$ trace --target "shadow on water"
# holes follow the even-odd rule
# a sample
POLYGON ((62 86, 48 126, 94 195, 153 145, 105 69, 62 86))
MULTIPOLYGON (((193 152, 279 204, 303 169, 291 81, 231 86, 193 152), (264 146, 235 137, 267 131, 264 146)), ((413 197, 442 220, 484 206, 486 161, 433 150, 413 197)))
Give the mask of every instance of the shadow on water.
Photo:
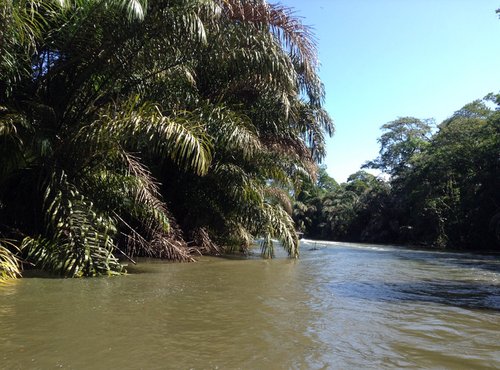
POLYGON ((498 256, 488 255, 477 255, 469 253, 459 253, 439 252, 412 250, 398 250, 395 254, 399 259, 414 260, 422 260, 431 263, 444 266, 451 266, 459 268, 488 271, 496 273, 500 273, 500 259, 498 256))
MULTIPOLYGON (((397 258, 402 260, 415 261, 419 260, 428 263, 445 266, 451 266, 459 268, 481 270, 488 271, 496 273, 500 273, 500 256, 491 254, 474 254, 466 252, 450 252, 433 250, 414 247, 414 248, 399 246, 385 245, 366 245, 360 244, 360 248, 355 250, 355 253, 364 254, 375 254, 388 253, 397 258)), ((312 251, 328 249, 328 247, 319 245, 319 246, 308 247, 308 251, 312 251)), ((352 252, 352 248, 338 246, 335 250, 345 252, 352 252)))
POLYGON ((345 297, 365 300, 396 303, 399 302, 411 302, 428 303, 452 306, 460 308, 486 310, 500 312, 500 287, 485 283, 472 283, 469 281, 454 281, 429 281, 392 283, 374 282, 346 282, 329 284, 329 288, 334 294, 345 297))
POLYGON ((25 279, 53 279, 55 280, 64 279, 64 277, 55 273, 52 273, 38 269, 25 269, 22 274, 22 278, 25 279))
POLYGON ((328 275, 327 289, 331 294, 341 297, 378 302, 396 303, 401 302, 443 305, 467 309, 473 309, 496 312, 500 312, 500 260, 498 256, 464 253, 433 251, 392 246, 340 243, 310 242, 304 245, 308 258, 324 260, 332 267, 323 271, 323 275, 328 275))

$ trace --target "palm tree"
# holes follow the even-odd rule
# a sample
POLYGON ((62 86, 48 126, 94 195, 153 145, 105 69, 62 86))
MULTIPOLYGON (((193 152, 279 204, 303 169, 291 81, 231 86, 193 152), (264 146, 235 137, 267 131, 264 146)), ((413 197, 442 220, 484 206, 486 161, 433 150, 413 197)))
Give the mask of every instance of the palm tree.
POLYGON ((308 30, 286 8, 268 5, 265 1, 172 1, 106 0, 94 2, 79 0, 51 2, 29 0, 4 3, 1 14, 7 26, 1 34, 0 127, 1 155, 0 176, 0 236, 15 241, 6 246, 10 256, 21 256, 42 268, 70 276, 121 273, 123 268, 116 256, 148 255, 184 261, 192 259, 191 251, 221 251, 247 246, 255 236, 264 236, 263 253, 272 257, 272 238, 278 238, 291 256, 298 256, 298 244, 286 201, 302 173, 314 176, 315 162, 324 156, 323 130, 332 133, 332 122, 322 108, 323 88, 316 74, 315 49, 308 30))
POLYGON ((220 243, 229 244, 229 248, 246 247, 251 235, 263 236, 263 254, 268 257, 273 255, 271 239, 277 236, 291 256, 298 256, 297 244, 288 196, 300 180, 300 175, 304 173, 313 176, 316 168, 314 162, 324 155, 322 128, 331 133, 333 127, 327 114, 322 110, 323 88, 315 73, 315 49, 308 29, 291 16, 289 9, 258 2, 223 1, 223 14, 228 15, 208 34, 208 43, 196 68, 200 96, 212 106, 204 115, 212 118, 207 126, 211 136, 215 138, 214 147, 214 160, 207 176, 196 181, 183 181, 193 185, 192 191, 175 194, 176 199, 187 193, 190 198, 180 203, 186 208, 183 213, 190 222, 201 223, 206 229, 215 231, 220 243), (209 199, 208 206, 202 209, 197 205, 209 199), (217 221, 207 226, 207 220, 217 221), (219 189, 227 189, 223 194, 219 189))
POLYGON ((2 106, 1 125, 6 154, 2 169, 2 232, 19 240, 23 253, 40 267, 71 276, 122 272, 122 267, 115 256, 120 252, 125 254, 140 253, 180 260, 190 260, 186 246, 177 229, 171 227, 170 216, 147 167, 134 155, 134 151, 170 159, 181 167, 203 174, 210 160, 208 141, 196 124, 177 117, 166 117, 159 106, 140 97, 131 84, 142 70, 134 67, 131 59, 126 66, 120 60, 134 51, 139 37, 146 37, 147 30, 134 30, 145 16, 138 3, 133 7, 139 14, 132 14, 130 5, 124 8, 120 2, 83 2, 55 4, 47 2, 30 2, 11 7, 12 19, 21 23, 24 34, 12 32, 9 56, 24 50, 26 58, 13 58, 18 64, 11 63, 5 58, 2 65, 13 78, 2 81, 6 88, 2 91, 6 104, 2 106), (26 14, 23 4, 35 10, 32 15, 26 14), (121 14, 125 9, 131 17, 124 20, 121 14), (116 30, 113 40, 109 37, 111 28, 116 30), (119 72, 121 78, 113 81, 119 72))

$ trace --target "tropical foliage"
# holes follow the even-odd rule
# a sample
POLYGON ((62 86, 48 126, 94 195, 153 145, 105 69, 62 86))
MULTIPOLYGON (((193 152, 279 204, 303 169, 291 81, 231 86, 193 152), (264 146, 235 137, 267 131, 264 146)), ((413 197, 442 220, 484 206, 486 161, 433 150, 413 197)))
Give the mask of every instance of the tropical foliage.
MULTIPOLYGON (((334 189, 296 203, 294 211, 296 222, 303 226, 307 236, 339 240, 391 243, 404 243, 473 250, 500 250, 500 95, 489 94, 485 99, 472 102, 456 112, 438 126, 432 135, 430 121, 410 117, 400 118, 382 126, 384 133, 379 141, 381 145, 380 156, 364 166, 385 171, 389 180, 385 181, 363 171, 350 176, 347 182, 334 189)), ((322 189, 319 183, 316 188, 322 189)))
POLYGON ((316 50, 311 32, 287 8, 260 0, 7 0, 0 4, 0 234, 0 273, 5 277, 19 276, 22 264, 31 263, 40 268, 67 276, 91 276, 124 272, 120 258, 146 255, 180 261, 191 261, 193 253, 216 253, 245 250, 255 237, 262 237, 263 256, 273 256, 273 239, 278 239, 291 257, 298 256, 298 244, 292 219, 290 195, 304 179, 315 177, 316 165, 325 155, 324 134, 333 134, 333 123, 322 107, 325 92, 317 74, 316 50))

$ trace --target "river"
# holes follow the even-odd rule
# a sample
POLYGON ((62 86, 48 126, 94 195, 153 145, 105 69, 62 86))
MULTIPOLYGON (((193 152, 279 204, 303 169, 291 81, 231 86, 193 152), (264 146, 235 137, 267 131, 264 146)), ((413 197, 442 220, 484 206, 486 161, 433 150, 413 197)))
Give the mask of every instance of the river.
POLYGON ((130 274, 121 277, 81 279, 24 278, 0 288, 0 369, 368 369, 409 368, 444 369, 477 369, 500 368, 500 261, 498 257, 413 250, 399 247, 302 241, 300 260, 290 260, 280 256, 273 260, 202 257, 198 263, 180 264, 157 261, 143 261, 130 269, 130 274))

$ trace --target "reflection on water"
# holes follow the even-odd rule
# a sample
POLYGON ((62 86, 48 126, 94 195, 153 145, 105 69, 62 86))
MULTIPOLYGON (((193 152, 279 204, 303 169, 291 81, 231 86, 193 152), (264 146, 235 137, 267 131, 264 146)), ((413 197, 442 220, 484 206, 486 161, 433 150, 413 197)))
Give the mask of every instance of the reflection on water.
POLYGON ((500 261, 493 257, 409 250, 405 248, 303 241, 302 256, 298 261, 281 258, 271 261, 256 259, 244 260, 205 258, 194 264, 170 264, 157 261, 143 261, 125 277, 90 279, 24 279, 0 290, 0 369, 48 369, 55 368, 78 369, 290 369, 403 368, 500 368, 500 261))

